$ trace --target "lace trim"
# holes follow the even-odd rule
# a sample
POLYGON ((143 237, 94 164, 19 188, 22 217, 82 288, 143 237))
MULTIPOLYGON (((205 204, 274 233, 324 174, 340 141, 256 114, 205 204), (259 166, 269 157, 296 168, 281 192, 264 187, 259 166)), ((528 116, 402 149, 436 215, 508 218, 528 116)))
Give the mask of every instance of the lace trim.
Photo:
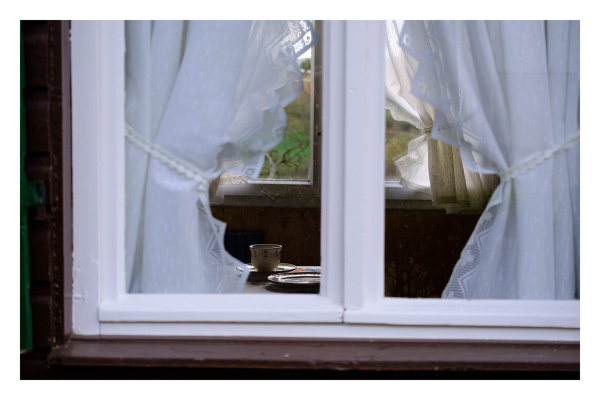
MULTIPOLYGON (((444 64, 438 50, 441 47, 437 40, 436 23, 420 21, 405 21, 398 39, 399 46, 409 55, 419 62, 411 87, 411 93, 417 97, 435 108, 434 123, 431 137, 457 148, 467 147, 479 153, 481 144, 478 138, 469 134, 464 128, 462 122, 462 106, 464 98, 445 76, 455 74, 456 71, 446 69, 448 65, 454 65, 457 60, 449 59, 444 64), (458 109, 451 99, 451 96, 458 98, 458 109), (433 82, 431 77, 436 77, 433 82)), ((455 38, 445 38, 451 42, 455 38)), ((466 116, 468 120, 471 116, 466 116)))
POLYGON ((479 220, 474 231, 467 244, 461 253, 461 257, 455 266, 450 279, 442 294, 442 298, 468 299, 472 297, 468 291, 468 286, 464 283, 468 277, 475 273, 480 266, 481 258, 484 251, 484 239, 491 231, 495 221, 498 211, 499 203, 488 207, 479 220))
POLYGON ((394 161, 396 165, 400 172, 401 176, 410 172, 412 168, 424 162, 424 156, 420 148, 420 144, 428 138, 424 130, 422 135, 414 139, 409 142, 407 151, 402 155, 396 159, 394 161))
POLYGON ((402 177, 400 177, 399 183, 402 187, 426 194, 432 195, 431 194, 431 188, 417 184, 407 180, 402 177))
POLYGON ((580 142, 580 131, 578 131, 576 135, 562 145, 552 150, 548 150, 526 161, 511 167, 506 170, 499 173, 499 175, 502 181, 513 179, 533 169, 554 155, 558 153, 574 146, 580 142))
POLYGON ((198 190, 207 192, 211 181, 202 171, 184 160, 174 155, 162 148, 153 144, 133 129, 130 125, 126 124, 126 131, 125 135, 128 140, 140 149, 156 159, 163 164, 181 174, 185 175, 187 178, 192 179, 199 183, 198 190))

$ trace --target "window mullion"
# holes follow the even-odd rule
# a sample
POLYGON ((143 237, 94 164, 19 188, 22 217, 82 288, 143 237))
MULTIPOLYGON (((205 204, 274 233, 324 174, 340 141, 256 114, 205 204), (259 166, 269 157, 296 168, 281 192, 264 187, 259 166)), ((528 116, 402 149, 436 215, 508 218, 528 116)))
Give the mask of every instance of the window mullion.
POLYGON ((321 160, 322 176, 321 219, 322 228, 321 233, 321 261, 323 278, 320 289, 321 295, 338 304, 342 304, 343 298, 343 269, 344 265, 343 220, 344 198, 344 93, 345 31, 345 21, 323 21, 323 75, 322 156, 321 160))
POLYGON ((344 303, 345 309, 358 309, 383 299, 384 267, 384 224, 385 202, 384 182, 385 136, 384 118, 385 102, 385 21, 346 21, 345 52, 345 91, 344 122, 345 126, 344 157, 344 303))

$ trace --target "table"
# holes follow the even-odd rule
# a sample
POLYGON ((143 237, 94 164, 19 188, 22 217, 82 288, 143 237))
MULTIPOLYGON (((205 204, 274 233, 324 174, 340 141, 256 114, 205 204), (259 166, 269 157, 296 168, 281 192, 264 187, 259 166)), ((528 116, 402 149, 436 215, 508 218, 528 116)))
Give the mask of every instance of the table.
MULTIPOLYGON (((268 274, 263 274, 260 276, 253 276, 253 273, 251 273, 244 287, 243 292, 245 294, 283 294, 287 293, 302 294, 319 294, 319 285, 302 286, 298 285, 298 286, 278 284, 273 283, 267 279, 268 274)), ((306 267, 297 267, 291 273, 310 272, 321 272, 321 267, 306 267)))

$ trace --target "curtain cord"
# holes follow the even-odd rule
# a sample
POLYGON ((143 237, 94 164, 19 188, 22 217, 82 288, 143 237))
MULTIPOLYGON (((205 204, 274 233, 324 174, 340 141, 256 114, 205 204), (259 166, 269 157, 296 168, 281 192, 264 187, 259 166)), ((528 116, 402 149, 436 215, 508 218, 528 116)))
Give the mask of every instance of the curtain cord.
POLYGON ((211 180, 206 177, 202 171, 180 158, 174 155, 162 148, 153 144, 137 132, 127 123, 125 135, 128 140, 133 144, 168 167, 186 176, 187 178, 195 180, 199 184, 198 191, 201 192, 208 192, 211 180))
POLYGON ((579 143, 580 137, 580 131, 577 131, 577 134, 560 146, 554 149, 545 151, 545 152, 534 157, 526 161, 511 167, 504 171, 502 171, 498 174, 502 181, 507 181, 517 177, 536 167, 559 152, 569 149, 579 143))

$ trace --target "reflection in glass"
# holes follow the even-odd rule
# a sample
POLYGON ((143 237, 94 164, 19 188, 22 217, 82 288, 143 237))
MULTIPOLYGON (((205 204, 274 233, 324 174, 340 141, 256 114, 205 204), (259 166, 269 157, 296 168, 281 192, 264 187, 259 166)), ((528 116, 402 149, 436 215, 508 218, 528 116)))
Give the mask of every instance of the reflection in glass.
POLYGON ((275 147, 265 154, 265 161, 258 179, 265 180, 309 180, 310 153, 311 149, 311 123, 310 118, 311 112, 311 57, 310 52, 307 57, 296 60, 301 68, 304 89, 295 101, 288 105, 285 109, 287 120, 287 127, 284 139, 275 147))
POLYGON ((407 122, 394 120, 389 110, 386 110, 386 145, 385 154, 386 158, 385 171, 385 177, 386 181, 398 181, 400 178, 400 173, 395 163, 396 160, 406 154, 408 147, 408 143, 412 140, 421 135, 421 132, 414 126, 407 122))

